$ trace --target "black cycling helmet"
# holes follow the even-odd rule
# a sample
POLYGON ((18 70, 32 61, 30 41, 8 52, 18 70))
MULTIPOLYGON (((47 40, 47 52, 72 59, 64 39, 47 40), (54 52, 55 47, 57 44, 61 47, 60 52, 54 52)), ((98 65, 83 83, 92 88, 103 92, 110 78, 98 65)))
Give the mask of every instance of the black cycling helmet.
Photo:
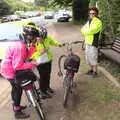
POLYGON ((27 35, 35 37, 39 36, 39 30, 38 30, 35 28, 27 26, 24 26, 23 29, 24 34, 27 35))
POLYGON ((42 26, 41 26, 39 31, 39 35, 44 41, 46 39, 48 32, 46 28, 42 26))
POLYGON ((36 36, 36 37, 39 36, 39 31, 38 27, 35 23, 31 22, 27 23, 27 24, 23 26, 23 32, 25 35, 36 36))

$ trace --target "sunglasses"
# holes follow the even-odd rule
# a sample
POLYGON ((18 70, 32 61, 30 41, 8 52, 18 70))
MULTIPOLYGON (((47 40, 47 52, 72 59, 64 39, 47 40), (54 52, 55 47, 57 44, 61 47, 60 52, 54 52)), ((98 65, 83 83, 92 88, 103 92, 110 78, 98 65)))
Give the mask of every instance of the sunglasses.
POLYGON ((88 13, 91 15, 96 15, 96 13, 88 13))

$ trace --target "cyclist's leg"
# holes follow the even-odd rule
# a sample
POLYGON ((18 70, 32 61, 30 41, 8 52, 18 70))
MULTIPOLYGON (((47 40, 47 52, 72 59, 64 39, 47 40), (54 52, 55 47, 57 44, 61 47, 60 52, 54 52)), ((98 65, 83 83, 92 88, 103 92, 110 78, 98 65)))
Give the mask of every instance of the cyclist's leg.
POLYGON ((92 54, 91 53, 90 60, 90 65, 92 66, 93 74, 92 72, 93 77, 97 76, 97 66, 98 62, 97 64, 98 58, 98 49, 95 47, 93 46, 92 45, 90 50, 92 54))
POLYGON ((50 80, 51 74, 52 62, 47 63, 47 64, 46 68, 47 67, 46 71, 47 69, 46 76, 46 87, 48 92, 53 93, 54 92, 52 88, 50 86, 50 80))
POLYGON ((46 63, 38 66, 38 70, 40 75, 39 84, 41 92, 41 94, 43 97, 41 98, 47 97, 45 98, 50 98, 51 96, 50 95, 46 93, 47 87, 47 82, 46 84, 47 78, 48 74, 47 76, 48 70, 47 63, 46 63))
MULTIPOLYGON (((22 93, 22 89, 19 84, 18 86, 16 83, 12 82, 10 82, 12 88, 11 95, 13 102, 13 110, 15 113, 15 117, 18 118, 28 118, 29 116, 29 115, 22 112, 21 111, 21 106, 20 105, 22 93)), ((10 79, 9 81, 11 81, 10 79)), ((12 81, 13 81, 13 80, 12 79, 12 81)))
POLYGON ((41 91, 46 91, 46 87, 45 83, 46 79, 45 80, 46 72, 46 65, 44 64, 42 64, 38 66, 38 70, 40 75, 39 83, 41 91))
POLYGON ((16 106, 20 106, 20 104, 22 93, 22 88, 18 85, 13 82, 10 82, 10 83, 12 87, 11 95, 13 102, 14 105, 16 106))

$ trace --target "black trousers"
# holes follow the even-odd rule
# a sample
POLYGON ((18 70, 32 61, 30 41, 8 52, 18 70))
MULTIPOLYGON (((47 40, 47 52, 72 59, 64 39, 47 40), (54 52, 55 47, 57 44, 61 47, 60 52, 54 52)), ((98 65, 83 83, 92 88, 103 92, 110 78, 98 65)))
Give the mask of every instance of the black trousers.
POLYGON ((21 82, 19 82, 25 79, 30 79, 34 81, 35 79, 36 81, 36 78, 34 74, 32 73, 34 72, 29 71, 25 71, 25 72, 22 70, 18 71, 16 71, 15 75, 16 73, 16 77, 14 81, 14 79, 8 79, 10 82, 12 88, 11 92, 11 96, 13 101, 13 104, 16 106, 20 106, 21 99, 22 95, 22 87, 20 85, 21 82))
POLYGON ((12 88, 11 92, 11 96, 13 101, 13 105, 18 106, 20 106, 21 99, 22 93, 22 88, 20 87, 21 86, 13 82, 15 80, 9 80, 12 88))
POLYGON ((42 64, 37 67, 40 75, 40 78, 39 82, 41 91, 45 92, 47 89, 48 88, 50 87, 50 80, 51 70, 52 62, 47 62, 49 63, 42 64))

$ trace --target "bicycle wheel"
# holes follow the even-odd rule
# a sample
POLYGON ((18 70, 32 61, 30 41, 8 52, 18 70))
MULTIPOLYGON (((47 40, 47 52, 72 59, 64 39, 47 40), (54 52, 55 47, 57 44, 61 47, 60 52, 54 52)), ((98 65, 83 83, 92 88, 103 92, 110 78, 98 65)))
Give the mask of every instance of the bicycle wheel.
POLYGON ((70 78, 66 77, 65 78, 63 82, 64 94, 63 103, 63 107, 66 108, 67 106, 67 104, 71 90, 71 87, 70 78))
POLYGON ((58 74, 59 76, 63 76, 64 75, 63 70, 64 72, 64 62, 67 56, 65 55, 61 55, 58 60, 58 67, 59 71, 58 74))
POLYGON ((40 118, 40 120, 46 120, 44 113, 44 112, 40 98, 40 97, 36 89, 32 90, 34 91, 36 98, 36 107, 35 108, 40 118))
POLYGON ((40 103, 37 103, 36 108, 35 106, 36 111, 38 114, 40 118, 40 120, 46 120, 43 110, 43 109, 40 103))
POLYGON ((26 92, 28 100, 31 102, 34 108, 34 107, 38 115, 40 120, 47 120, 45 119, 45 115, 44 115, 43 108, 42 108, 42 105, 41 102, 39 101, 38 97, 37 98, 38 94, 37 91, 35 89, 28 90, 26 92), (37 96, 36 96, 37 95, 37 96))

